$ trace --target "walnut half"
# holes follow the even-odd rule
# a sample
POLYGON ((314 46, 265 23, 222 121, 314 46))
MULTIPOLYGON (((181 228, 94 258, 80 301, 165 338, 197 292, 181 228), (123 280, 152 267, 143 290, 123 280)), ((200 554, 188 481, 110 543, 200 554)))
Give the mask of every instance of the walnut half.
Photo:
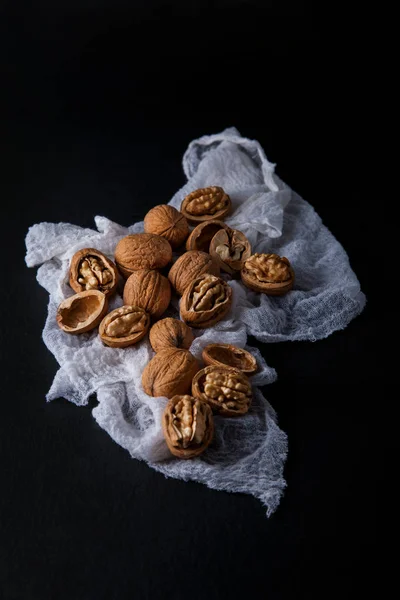
POLYGON ((209 404, 214 412, 226 416, 237 416, 245 414, 248 410, 250 406, 252 397, 251 385, 247 376, 237 369, 229 367, 208 366, 197 373, 193 379, 192 386, 192 392, 193 396, 209 404))
POLYGON ((231 208, 231 202, 230 198, 220 186, 211 186, 206 188, 202 188, 195 190, 185 197, 181 205, 181 212, 187 219, 189 223, 196 225, 201 222, 213 219, 221 219, 227 215, 231 208))
POLYGON ((209 405, 188 395, 176 395, 168 402, 163 415, 163 428, 164 434, 168 447, 172 454, 180 458, 192 458, 201 454, 208 446, 212 440, 214 431, 213 417, 211 409, 209 405))
POLYGON ((99 334, 102 341, 105 345, 112 347, 126 347, 135 344, 143 338, 149 329, 150 321, 150 317, 141 307, 125 305, 112 311, 104 317, 99 327, 99 334))
POLYGON ((256 253, 249 257, 245 262, 241 272, 241 277, 244 284, 249 288, 255 291, 270 295, 282 295, 291 290, 294 282, 294 272, 288 259, 275 254, 260 254, 256 253))
POLYGON ((219 265, 222 270, 232 275, 240 272, 245 262, 251 256, 251 247, 249 241, 243 233, 237 230, 231 229, 221 229, 215 234, 210 243, 209 252, 219 265))
POLYGON ((248 375, 255 373, 258 367, 255 357, 249 352, 243 349, 227 343, 211 343, 204 347, 202 354, 202 358, 206 365, 229 366, 237 369, 248 375))
POLYGON ((204 328, 212 326, 222 319, 230 309, 232 301, 232 288, 222 279, 210 274, 204 274, 192 282, 186 289, 180 303, 180 312, 182 320, 192 327, 199 328, 204 328))
POLYGON ((107 295, 113 294, 116 290, 118 279, 118 273, 115 264, 101 252, 93 248, 84 248, 75 253, 71 260, 69 276, 69 282, 72 289, 77 293, 90 290, 97 290, 102 292, 107 295))

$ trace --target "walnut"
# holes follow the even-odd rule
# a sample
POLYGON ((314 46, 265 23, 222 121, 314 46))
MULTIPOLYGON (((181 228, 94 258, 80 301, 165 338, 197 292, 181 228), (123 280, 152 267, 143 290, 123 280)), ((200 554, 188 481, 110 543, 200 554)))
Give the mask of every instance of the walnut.
POLYGON ((163 237, 168 240, 172 248, 177 248, 181 246, 189 235, 189 228, 187 220, 184 215, 173 207, 168 205, 158 205, 151 209, 146 215, 144 221, 144 229, 146 233, 155 234, 163 237))
POLYGON ((210 243, 209 251, 222 270, 232 275, 241 271, 245 261, 251 256, 251 247, 249 241, 243 233, 237 230, 231 229, 220 229, 214 236, 210 243))
POLYGON ((80 334, 92 330, 100 323, 108 308, 108 301, 107 297, 102 291, 92 289, 78 293, 66 299, 58 306, 56 318, 58 324, 61 329, 67 333, 74 334, 80 334))
POLYGON ((230 344, 219 343, 208 344, 203 350, 202 357, 206 365, 227 366, 233 367, 246 374, 254 374, 257 370, 257 363, 255 357, 247 351, 243 349, 230 344))
POLYGON ((130 305, 137 306, 143 309, 154 318, 159 318, 165 311, 168 307, 171 297, 171 291, 168 279, 155 270, 144 269, 136 271, 128 278, 125 284, 123 294, 123 300, 125 305, 130 305))
POLYGON ((218 231, 222 229, 230 229, 223 221, 217 220, 209 220, 198 224, 190 234, 186 242, 186 250, 200 250, 208 253, 211 240, 218 231))
POLYGON ((147 332, 150 324, 150 317, 142 308, 135 306, 123 306, 112 311, 104 317, 99 326, 99 334, 102 341, 105 345, 112 347, 126 347, 134 344, 141 340, 147 332))
POLYGON ((181 211, 190 223, 196 225, 200 222, 213 219, 221 219, 227 215, 231 208, 231 202, 230 198, 221 187, 215 186, 205 188, 197 189, 185 197, 181 205, 181 211))
POLYGON ((244 284, 249 288, 255 291, 270 295, 281 295, 292 289, 294 281, 294 272, 287 257, 281 257, 275 254, 260 254, 256 253, 248 258, 245 262, 241 272, 241 277, 244 284))
POLYGON ((208 366, 197 373, 193 379, 192 386, 192 392, 193 396, 209 404, 214 412, 224 416, 237 416, 245 414, 248 410, 250 406, 252 397, 251 385, 247 376, 237 369, 229 367, 208 366))
POLYGON ((118 280, 118 273, 115 264, 101 252, 93 248, 84 248, 75 253, 71 260, 69 275, 69 282, 72 289, 77 293, 89 290, 95 289, 100 291, 107 295, 111 295, 116 291, 118 280))
POLYGON ((201 454, 209 445, 212 440, 214 432, 214 425, 212 411, 209 405, 188 395, 176 395, 168 403, 164 411, 162 420, 164 435, 168 447, 171 453, 180 458, 192 458, 201 454))
POLYGON ((230 308, 232 301, 232 290, 228 284, 222 279, 213 275, 208 274, 204 274, 192 282, 186 289, 180 304, 180 314, 182 319, 189 325, 196 328, 204 328, 212 326, 222 319, 227 313, 230 308))
POLYGON ((174 348, 189 349, 193 341, 194 337, 191 329, 182 321, 172 318, 164 318, 153 325, 150 331, 149 337, 150 343, 154 351, 157 352, 166 348, 174 348))
POLYGON ((149 395, 154 397, 163 396, 170 398, 178 394, 186 394, 190 389, 192 380, 194 376, 200 368, 196 358, 189 351, 181 349, 169 348, 160 351, 154 356, 146 366, 142 375, 142 384, 145 392, 149 395))
POLYGON ((180 256, 171 268, 169 272, 168 278, 175 291, 180 295, 182 295, 189 284, 196 278, 205 273, 210 273, 218 276, 220 272, 219 267, 213 258, 207 253, 199 251, 189 251, 180 256))
POLYGON ((172 259, 172 249, 169 243, 164 237, 147 233, 139 233, 126 236, 119 241, 115 250, 115 260, 119 270, 126 279, 135 271, 146 269, 156 269, 165 267, 172 259))

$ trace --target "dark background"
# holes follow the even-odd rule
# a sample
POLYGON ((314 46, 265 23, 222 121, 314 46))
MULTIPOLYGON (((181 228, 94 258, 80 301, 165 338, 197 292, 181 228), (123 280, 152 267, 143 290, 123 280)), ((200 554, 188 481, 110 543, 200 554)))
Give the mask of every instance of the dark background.
MULTIPOLYGON (((373 168, 364 118, 366 50, 360 14, 354 20, 331 3, 324 3, 324 15, 309 2, 213 1, 202 2, 50 0, 32 3, 17 1, 0 3, 1 131, 0 195, 2 207, 2 280, 0 456, 2 460, 0 506, 0 597, 7 600, 67 598, 75 600, 141 598, 304 598, 352 597, 371 583, 377 571, 378 498, 384 485, 382 447, 385 399, 385 372, 378 276, 386 268, 363 184, 373 168), (245 137, 258 139, 281 177, 313 205, 347 251, 369 301, 363 313, 344 330, 316 343, 285 343, 261 346, 267 362, 277 369, 279 378, 265 393, 278 413, 280 426, 288 433, 290 450, 285 472, 288 486, 278 511, 268 520, 263 506, 252 497, 213 491, 198 484, 169 480, 133 459, 98 427, 90 413, 97 400, 80 409, 64 400, 44 402, 58 365, 40 340, 46 313, 47 295, 24 264, 24 237, 29 226, 40 221, 67 221, 91 228, 98 213, 127 226, 142 217, 151 206, 168 201, 185 180, 180 161, 190 139, 235 125, 245 137)), ((395 320, 394 307, 382 316, 389 324, 395 320)))

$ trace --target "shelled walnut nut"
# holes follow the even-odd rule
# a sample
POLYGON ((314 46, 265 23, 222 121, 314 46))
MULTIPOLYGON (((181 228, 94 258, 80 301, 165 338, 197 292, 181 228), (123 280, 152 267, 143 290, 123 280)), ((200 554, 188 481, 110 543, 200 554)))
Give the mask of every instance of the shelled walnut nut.
POLYGON ((135 344, 143 338, 149 329, 150 321, 150 317, 141 307, 125 305, 112 311, 104 317, 99 326, 99 334, 102 341, 105 345, 115 348, 123 348, 135 344))
POLYGON ((172 248, 178 248, 184 243, 189 234, 189 228, 187 220, 183 214, 173 207, 169 205, 158 205, 151 209, 146 215, 144 221, 144 228, 145 232, 161 236, 168 240, 172 248))
POLYGON ((192 192, 185 197, 181 205, 181 211, 190 223, 196 225, 200 222, 213 219, 220 219, 226 216, 229 212, 231 208, 231 202, 230 198, 220 186, 211 186, 210 187, 197 189, 192 192))
POLYGON ((214 432, 214 424, 212 411, 209 405, 188 395, 175 395, 168 403, 164 411, 162 420, 164 436, 168 447, 171 453, 180 458, 192 458, 201 454, 209 445, 212 440, 214 432))
POLYGON ((174 318, 167 317, 159 321, 152 326, 150 330, 149 339, 151 345, 154 351, 157 352, 166 348, 174 348, 189 349, 193 341, 194 337, 191 329, 184 322, 174 318))
POLYGON ((220 268, 214 259, 207 253, 199 251, 188 251, 178 258, 169 271, 168 278, 172 286, 179 295, 183 294, 185 290, 192 281, 205 273, 209 273, 218 276, 220 273, 220 268))
POLYGON ((123 300, 125 305, 131 305, 140 307, 153 317, 158 318, 167 310, 171 297, 171 291, 168 279, 155 270, 144 269, 133 272, 126 281, 123 293, 123 300))
POLYGON ((92 330, 100 323, 107 311, 108 307, 108 301, 107 296, 102 292, 94 289, 77 293, 61 302, 58 307, 56 317, 57 323, 62 330, 70 334, 80 334, 92 330))
POLYGON ((252 396, 251 385, 247 376, 237 369, 229 367, 208 366, 197 373, 193 379, 192 386, 192 392, 193 396, 209 404, 215 413, 226 416, 237 416, 245 414, 248 410, 251 404, 252 396))
POLYGON ((143 371, 142 376, 142 384, 145 392, 152 397, 164 396, 171 399, 174 395, 185 394, 190 391, 192 380, 194 376, 200 368, 197 360, 189 351, 182 349, 168 348, 160 351, 152 358, 143 371))
POLYGON ((294 272, 288 259, 275 254, 260 254, 256 253, 249 257, 245 262, 241 272, 241 277, 244 284, 249 288, 255 291, 270 295, 282 295, 292 289, 294 281, 294 272))
POLYGON ((172 249, 167 239, 158 235, 147 233, 137 233, 122 238, 117 244, 114 255, 116 264, 119 270, 126 279, 135 271, 146 269, 156 269, 165 267, 172 259, 172 249))
POLYGON ((180 307, 181 318, 189 325, 196 328, 204 328, 209 327, 215 324, 225 316, 229 310, 232 302, 232 290, 228 284, 222 279, 213 275, 208 274, 204 274, 192 282, 186 289, 181 300, 180 307))
POLYGON ((118 273, 115 264, 101 252, 94 248, 85 248, 76 252, 73 256, 71 260, 69 275, 69 282, 72 289, 77 293, 93 289, 101 291, 107 295, 111 295, 115 292, 118 281, 118 273))

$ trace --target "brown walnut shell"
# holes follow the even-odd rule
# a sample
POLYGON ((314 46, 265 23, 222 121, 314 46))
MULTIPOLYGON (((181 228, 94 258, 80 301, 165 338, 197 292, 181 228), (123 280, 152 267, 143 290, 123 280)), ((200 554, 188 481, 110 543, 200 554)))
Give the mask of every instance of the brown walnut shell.
POLYGON ((230 344, 219 343, 208 344, 203 350, 202 355, 203 360, 206 365, 227 366, 235 368, 248 375, 255 373, 257 370, 257 363, 255 357, 247 351, 243 349, 230 344))
POLYGON ((171 297, 171 291, 168 279, 162 275, 158 271, 150 270, 141 270, 133 272, 125 283, 123 294, 123 300, 125 305, 137 306, 143 309, 154 318, 158 318, 167 310, 171 297))
POLYGON ((115 250, 115 261, 119 270, 126 279, 135 271, 146 269, 156 269, 165 267, 172 259, 172 248, 168 241, 163 237, 148 233, 139 233, 126 236, 119 241, 115 250))
POLYGON ((162 421, 164 436, 168 447, 171 453, 176 457, 186 459, 196 457, 203 453, 212 441, 214 433, 214 423, 212 411, 209 405, 188 395, 175 395, 168 403, 164 411, 162 421))
POLYGON ((169 281, 175 290, 181 296, 190 283, 204 273, 210 273, 217 276, 220 274, 220 268, 214 259, 207 253, 199 251, 189 251, 180 256, 170 269, 168 276, 169 281))
POLYGON ((192 380, 194 376, 200 368, 197 360, 189 351, 181 349, 170 348, 159 351, 150 361, 146 366, 142 375, 142 384, 145 392, 149 395, 155 397, 163 396, 170 398, 176 395, 185 394, 190 391, 192 380))
POLYGON ((215 220, 209 220, 198 224, 190 234, 186 242, 186 250, 200 250, 208 253, 211 240, 218 231, 222 229, 230 230, 230 228, 223 221, 215 220))
POLYGON ((182 321, 169 317, 161 320, 154 324, 150 329, 149 340, 154 351, 157 352, 166 348, 172 348, 189 349, 193 341, 194 337, 191 329, 182 321))
POLYGON ((189 226, 187 220, 184 215, 173 207, 168 205, 158 205, 151 209, 146 215, 144 221, 144 228, 145 232, 161 236, 168 240, 172 248, 177 248, 181 246, 189 235, 189 226))
POLYGON ((66 299, 58 306, 56 318, 58 324, 61 329, 67 333, 74 334, 80 334, 92 330, 99 324, 106 313, 108 308, 108 300, 106 295, 102 292, 98 290, 88 290, 76 294, 66 299))
POLYGON ((134 306, 129 306, 125 305, 112 311, 105 316, 101 322, 99 328, 99 334, 102 341, 105 345, 115 348, 123 348, 135 344, 143 338, 149 329, 150 321, 150 317, 142 308, 134 306))
POLYGON ((192 192, 185 197, 181 205, 181 212, 187 219, 189 223, 196 225, 201 222, 208 220, 224 218, 229 212, 231 208, 231 202, 230 198, 220 186, 211 186, 210 187, 197 189, 192 192))
POLYGON ((195 280, 187 287, 180 303, 180 313, 182 320, 192 327, 199 328, 205 328, 213 326, 225 316, 231 307, 232 299, 232 288, 222 279, 213 275, 206 273, 195 280))
POLYGON ((283 295, 292 289, 294 282, 294 272, 288 259, 275 254, 260 254, 256 253, 249 257, 245 262, 242 269, 241 274, 242 281, 246 286, 254 291, 263 293, 267 295, 283 295))
POLYGON ((210 242, 209 251, 211 255, 218 264, 222 270, 232 275, 239 272, 242 268, 245 262, 251 256, 251 247, 249 241, 243 233, 237 230, 231 229, 220 229, 214 236, 210 242))
POLYGON ((114 263, 98 250, 93 248, 85 248, 76 252, 71 259, 69 275, 69 282, 72 289, 77 293, 92 289, 96 289, 107 295, 112 295, 116 290, 118 282, 118 272, 114 263))
POLYGON ((246 375, 237 369, 229 367, 211 365, 201 370, 193 377, 192 388, 192 395, 209 404, 215 413, 225 416, 239 416, 244 414, 248 411, 251 404, 252 396, 251 384, 246 375))

